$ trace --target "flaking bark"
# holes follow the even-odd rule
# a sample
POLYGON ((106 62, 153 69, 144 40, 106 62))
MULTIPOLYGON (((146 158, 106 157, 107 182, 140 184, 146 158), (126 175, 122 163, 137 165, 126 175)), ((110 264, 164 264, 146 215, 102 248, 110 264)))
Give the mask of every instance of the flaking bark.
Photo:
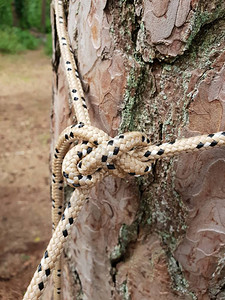
MULTIPOLYGON (((64 252, 63 291, 64 299, 100 300, 117 299, 186 299, 224 299, 224 240, 225 227, 223 218, 225 191, 224 187, 225 169, 225 149, 221 148, 194 154, 184 154, 178 157, 154 162, 152 174, 137 180, 129 176, 125 179, 108 177, 91 190, 89 199, 82 211, 71 238, 64 252)), ((224 6, 223 1, 152 1, 148 0, 142 1, 88 1, 68 1, 68 31, 81 76, 93 125, 114 136, 119 132, 138 130, 147 133, 153 143, 171 141, 178 137, 183 137, 214 132, 225 129, 224 98, 224 81, 225 77, 224 62, 225 31, 224 6)), ((53 58, 54 72, 52 117, 53 145, 62 130, 75 121, 69 100, 66 78, 57 44, 57 36, 53 34, 54 53, 53 58)), ((66 189, 66 199, 70 198, 70 190, 66 189)), ((54 30, 54 17, 52 23, 54 30)))

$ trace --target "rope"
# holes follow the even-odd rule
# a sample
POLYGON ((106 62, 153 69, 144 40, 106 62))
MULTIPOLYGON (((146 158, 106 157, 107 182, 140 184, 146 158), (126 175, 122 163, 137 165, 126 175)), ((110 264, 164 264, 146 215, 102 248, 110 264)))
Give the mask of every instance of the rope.
POLYGON ((135 176, 143 175, 151 171, 151 165, 154 160, 177 155, 182 152, 187 152, 210 148, 225 145, 225 132, 219 132, 212 134, 199 136, 178 140, 172 143, 165 143, 156 146, 150 145, 150 141, 145 134, 138 132, 132 132, 121 134, 113 138, 109 136, 104 132, 91 125, 85 100, 74 58, 71 52, 69 40, 65 24, 65 19, 63 9, 63 2, 60 0, 55 0, 55 9, 57 30, 61 53, 64 63, 71 97, 73 100, 73 105, 78 124, 66 128, 61 134, 56 145, 52 165, 52 204, 53 234, 48 246, 24 296, 23 300, 30 300, 39 299, 43 292, 47 284, 49 278, 54 269, 54 299, 57 300, 61 299, 61 266, 60 257, 65 242, 70 234, 71 228, 75 222, 87 198, 89 188, 94 185, 104 177, 110 174, 124 178, 128 174, 135 176), (64 180, 75 189, 72 197, 64 210, 63 197, 63 188, 64 180), (70 150, 71 143, 79 141, 80 142, 70 150))

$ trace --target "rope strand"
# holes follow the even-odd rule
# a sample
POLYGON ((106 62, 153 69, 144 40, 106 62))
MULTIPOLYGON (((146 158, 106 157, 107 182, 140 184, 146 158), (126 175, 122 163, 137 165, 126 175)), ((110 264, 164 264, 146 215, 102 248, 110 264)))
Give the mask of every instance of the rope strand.
POLYGON ((73 101, 73 105, 76 117, 78 122, 82 122, 86 124, 91 124, 87 108, 86 101, 84 97, 84 94, 80 80, 78 70, 76 64, 70 44, 69 37, 65 26, 66 22, 64 13, 63 8, 63 2, 55 0, 55 5, 56 25, 61 55, 63 59, 65 69, 67 73, 67 78, 69 89, 70 94, 73 101))

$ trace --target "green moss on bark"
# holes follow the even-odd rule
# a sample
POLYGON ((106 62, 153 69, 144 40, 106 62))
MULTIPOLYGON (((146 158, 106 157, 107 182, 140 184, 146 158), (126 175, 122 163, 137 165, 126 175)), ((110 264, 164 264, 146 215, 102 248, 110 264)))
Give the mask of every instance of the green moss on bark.
POLYGON ((189 295, 191 299, 196 300, 197 300, 197 296, 192 292, 190 290, 189 284, 187 280, 185 279, 183 275, 181 266, 179 264, 172 255, 169 255, 168 258, 168 270, 170 274, 172 280, 173 288, 178 292, 179 292, 184 295, 189 295))
POLYGON ((130 70, 127 80, 127 85, 123 103, 122 120, 119 131, 122 132, 127 131, 131 131, 137 129, 138 125, 136 116, 138 112, 140 104, 142 101, 142 95, 145 89, 146 82, 149 77, 149 72, 148 67, 143 62, 139 62, 135 61, 134 66, 130 70))
POLYGON ((130 225, 123 224, 120 229, 119 237, 119 241, 118 244, 111 253, 110 257, 111 263, 112 265, 117 263, 123 259, 126 252, 128 246, 131 242, 135 242, 137 238, 138 229, 138 225, 137 222, 135 222, 130 225))
POLYGON ((214 3, 214 7, 215 8, 210 11, 207 9, 207 5, 211 6, 210 5, 210 4, 205 1, 200 1, 200 2, 197 9, 191 22, 191 26, 192 30, 190 35, 187 41, 186 47, 184 48, 188 49, 192 43, 196 36, 204 25, 209 24, 221 18, 224 18, 225 14, 225 2, 223 1, 218 0, 214 3))
POLYGON ((119 290, 123 297, 122 300, 131 300, 131 295, 130 297, 129 291, 127 285, 127 281, 124 281, 122 285, 121 285, 119 290))

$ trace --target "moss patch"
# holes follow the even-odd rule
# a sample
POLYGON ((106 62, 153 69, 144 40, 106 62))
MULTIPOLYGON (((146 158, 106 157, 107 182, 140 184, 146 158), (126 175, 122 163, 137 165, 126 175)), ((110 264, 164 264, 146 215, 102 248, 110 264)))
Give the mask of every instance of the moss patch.
POLYGON ((207 5, 209 5, 209 3, 201 1, 200 2, 192 20, 191 25, 192 31, 187 41, 186 48, 187 49, 189 48, 196 36, 204 25, 209 24, 215 21, 215 20, 218 21, 218 19, 223 18, 225 15, 225 5, 224 1, 216 0, 214 4, 214 8, 210 12, 207 8, 207 5))
POLYGON ((122 299, 125 300, 131 300, 131 297, 129 293, 127 285, 127 281, 124 281, 122 285, 121 285, 119 290, 123 297, 122 299))

